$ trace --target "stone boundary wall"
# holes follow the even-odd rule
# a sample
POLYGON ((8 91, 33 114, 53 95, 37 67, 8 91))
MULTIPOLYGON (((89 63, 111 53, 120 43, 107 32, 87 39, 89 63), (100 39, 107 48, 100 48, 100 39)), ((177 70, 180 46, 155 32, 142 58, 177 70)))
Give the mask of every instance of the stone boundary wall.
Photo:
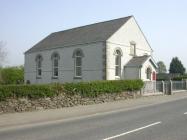
POLYGON ((64 93, 54 97, 46 98, 35 99, 33 100, 25 98, 13 99, 9 99, 5 101, 1 101, 0 104, 0 113, 5 113, 22 112, 39 110, 50 109, 54 109, 67 107, 71 107, 80 105, 84 105, 97 104, 106 102, 110 102, 120 100, 131 99, 136 97, 140 97, 140 92, 124 92, 122 93, 104 94, 101 95, 96 98, 86 97, 82 97, 79 95, 74 95, 72 96, 64 94, 64 93))

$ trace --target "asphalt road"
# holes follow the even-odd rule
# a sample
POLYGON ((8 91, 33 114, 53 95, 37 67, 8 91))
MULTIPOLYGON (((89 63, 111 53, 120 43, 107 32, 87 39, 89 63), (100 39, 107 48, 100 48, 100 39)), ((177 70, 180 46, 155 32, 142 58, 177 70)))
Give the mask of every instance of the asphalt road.
POLYGON ((53 123, 20 128, 14 129, 0 130, 0 140, 112 140, 110 139, 119 140, 187 140, 187 99, 182 99, 175 101, 159 104, 126 111, 118 111, 110 113, 104 113, 99 115, 95 115, 84 118, 53 123))

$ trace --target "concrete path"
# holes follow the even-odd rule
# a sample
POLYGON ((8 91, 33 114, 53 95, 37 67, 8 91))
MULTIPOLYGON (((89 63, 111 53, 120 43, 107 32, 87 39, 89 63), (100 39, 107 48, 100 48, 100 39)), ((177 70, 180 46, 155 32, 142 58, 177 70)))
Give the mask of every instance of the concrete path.
POLYGON ((111 102, 107 103, 91 105, 66 108, 61 109, 45 110, 38 111, 32 112, 17 113, 5 114, 1 114, 0 117, 0 130, 3 129, 16 128, 26 126, 40 125, 45 124, 57 122, 62 122, 74 120, 84 118, 101 115, 105 114, 109 114, 121 111, 129 110, 139 108, 146 106, 158 104, 166 102, 168 102, 185 98, 187 98, 187 92, 183 92, 181 93, 177 93, 173 95, 166 95, 154 96, 144 97, 136 99, 132 99, 120 101, 111 102))

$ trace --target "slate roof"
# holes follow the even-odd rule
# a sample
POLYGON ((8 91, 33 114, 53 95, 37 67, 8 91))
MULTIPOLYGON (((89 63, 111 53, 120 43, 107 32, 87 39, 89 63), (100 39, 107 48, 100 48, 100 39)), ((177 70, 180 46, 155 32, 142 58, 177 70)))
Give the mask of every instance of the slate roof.
POLYGON ((35 45, 32 48, 25 52, 25 53, 29 53, 38 51, 42 51, 42 50, 55 48, 69 46, 81 44, 83 44, 95 42, 105 41, 111 36, 123 25, 133 16, 129 16, 123 18, 107 21, 93 24, 75 28, 58 32, 55 32, 51 34, 35 45))
POLYGON ((136 56, 131 59, 125 66, 126 67, 141 67, 144 62, 150 57, 149 55, 145 55, 143 56, 136 56))

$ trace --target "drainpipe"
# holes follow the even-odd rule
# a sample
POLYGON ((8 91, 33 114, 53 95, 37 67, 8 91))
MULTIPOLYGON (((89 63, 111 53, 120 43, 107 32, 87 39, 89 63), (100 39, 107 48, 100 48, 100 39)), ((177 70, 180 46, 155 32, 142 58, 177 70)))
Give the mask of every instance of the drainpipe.
POLYGON ((105 70, 105 74, 106 80, 109 80, 109 73, 108 69, 109 65, 109 56, 108 58, 109 52, 109 48, 106 40, 105 45, 105 56, 106 54, 105 59, 105 64, 106 62, 105 66, 106 64, 105 70))
MULTIPOLYGON (((141 72, 142 66, 140 66, 139 69, 139 79, 141 79, 141 72)), ((140 91, 140 94, 142 97, 143 93, 143 87, 140 91)))

